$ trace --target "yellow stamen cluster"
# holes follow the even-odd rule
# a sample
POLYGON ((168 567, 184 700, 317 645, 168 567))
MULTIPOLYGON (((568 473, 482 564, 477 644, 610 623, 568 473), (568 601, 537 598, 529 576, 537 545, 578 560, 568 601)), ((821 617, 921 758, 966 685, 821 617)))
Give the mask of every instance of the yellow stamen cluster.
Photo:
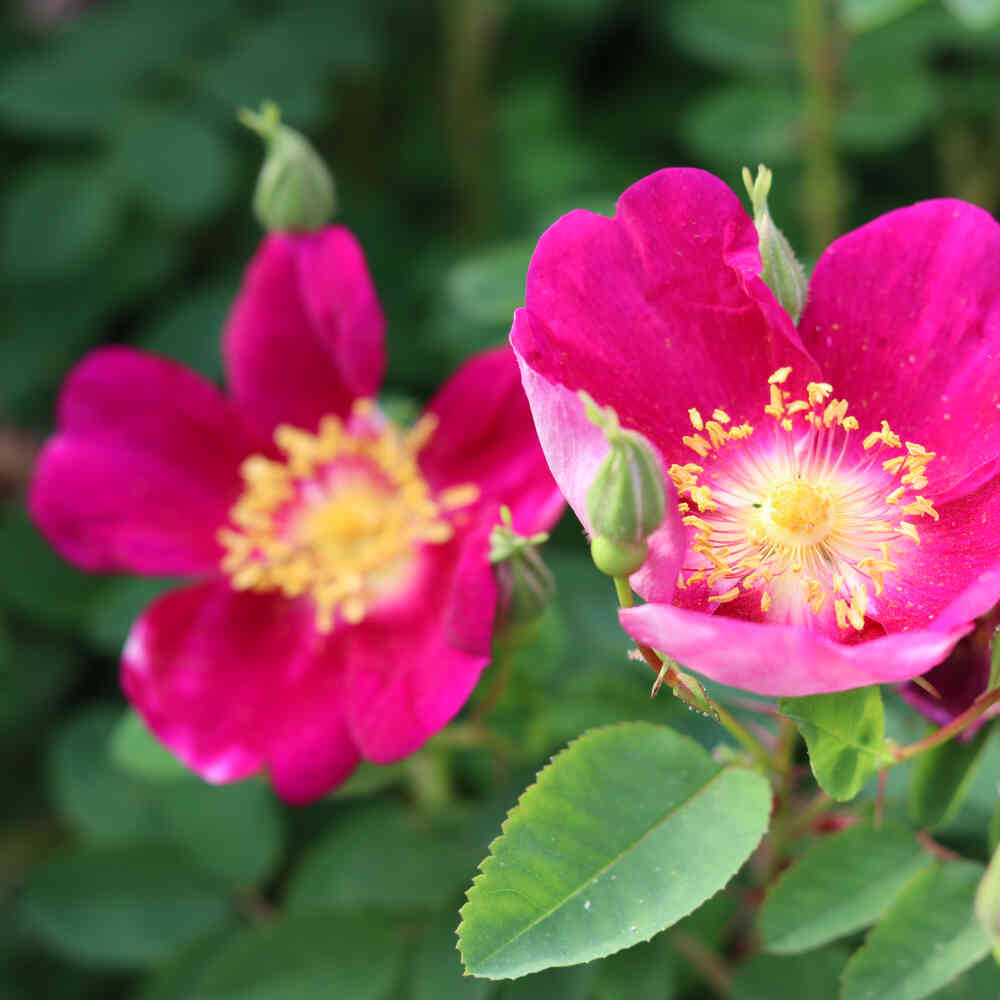
POLYGON ((848 446, 847 435, 860 428, 845 399, 835 399, 830 383, 808 382, 804 398, 794 398, 784 387, 793 369, 784 366, 769 376, 766 414, 774 419, 776 431, 756 448, 730 450, 756 432, 749 422, 733 426, 728 413, 717 408, 708 421, 693 407, 688 413, 694 432, 681 440, 697 454, 700 463, 674 464, 668 471, 679 493, 682 522, 693 530, 691 564, 680 572, 678 588, 701 584, 711 591, 706 600, 713 605, 729 604, 751 589, 760 591, 760 610, 766 614, 778 603, 783 613, 793 618, 797 606, 819 615, 831 600, 833 616, 841 629, 864 629, 871 596, 882 596, 885 576, 899 569, 891 548, 900 542, 920 543, 917 528, 911 521, 893 518, 893 509, 905 517, 939 518, 930 500, 914 492, 927 486, 926 468, 935 455, 914 442, 903 442, 886 421, 860 442, 866 456, 854 469, 841 469, 848 446), (903 449, 905 454, 882 459, 882 450, 903 449), (887 475, 899 483, 881 493, 887 475))
POLYGON ((407 580, 421 543, 442 543, 452 538, 453 527, 443 514, 476 501, 479 489, 470 483, 454 487, 434 498, 419 471, 416 456, 434 432, 437 419, 426 414, 407 432, 378 418, 370 399, 356 402, 352 416, 360 430, 348 429, 336 416, 323 417, 317 435, 284 424, 275 430, 275 441, 286 460, 277 462, 255 454, 240 466, 246 489, 229 513, 232 526, 221 529, 217 539, 226 550, 221 565, 236 590, 279 591, 289 599, 307 595, 315 604, 317 629, 330 632, 338 614, 346 623, 360 623, 373 601, 407 580))

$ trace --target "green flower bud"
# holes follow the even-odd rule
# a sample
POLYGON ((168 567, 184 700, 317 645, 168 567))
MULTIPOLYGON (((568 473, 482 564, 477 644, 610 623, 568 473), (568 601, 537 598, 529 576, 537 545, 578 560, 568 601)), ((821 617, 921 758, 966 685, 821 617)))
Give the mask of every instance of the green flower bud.
POLYGON ((648 553, 646 540, 660 525, 665 515, 665 492, 661 464, 651 445, 641 434, 621 428, 616 415, 610 408, 600 408, 585 393, 581 393, 589 419, 603 430, 610 446, 609 452, 600 467, 587 495, 587 513, 593 535, 591 552, 597 568, 611 576, 628 576, 642 565, 648 553))
POLYGON ((313 231, 322 228, 334 215, 336 208, 336 196, 333 178, 322 159, 302 135, 280 122, 280 109, 272 102, 265 102, 258 113, 243 108, 238 114, 239 120, 262 137, 267 145, 267 153, 257 181, 253 199, 253 210, 259 222, 267 230, 313 231))
POLYGON ((742 176, 753 207, 754 222, 758 232, 759 248, 762 261, 762 279, 771 289, 778 301, 797 324, 806 301, 808 284, 804 271, 787 239, 774 222, 768 209, 767 200, 772 181, 772 172, 760 163, 756 179, 752 178, 749 168, 743 167, 742 176))
POLYGON ((502 525, 495 526, 490 537, 489 561, 494 565, 500 592, 500 599, 505 623, 509 625, 524 625, 538 620, 545 612, 555 592, 555 579, 543 561, 537 547, 548 539, 546 532, 524 537, 513 530, 511 512, 505 505, 501 510, 502 525))

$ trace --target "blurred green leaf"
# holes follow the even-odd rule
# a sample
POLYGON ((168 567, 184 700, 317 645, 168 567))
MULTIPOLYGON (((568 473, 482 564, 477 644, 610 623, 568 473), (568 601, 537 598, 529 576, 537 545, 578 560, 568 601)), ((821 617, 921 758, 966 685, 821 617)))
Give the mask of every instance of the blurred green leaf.
POLYGON ((670 935, 661 935, 623 951, 615 954, 596 963, 597 981, 592 994, 593 1000, 635 1000, 639 998, 656 998, 660 1000, 668 1000, 679 993, 678 959, 670 944, 670 935))
POLYGON ((233 148, 221 137, 217 129, 193 117, 190 111, 159 110, 152 107, 132 110, 124 116, 114 136, 111 165, 115 177, 153 212, 171 221, 207 224, 223 207, 230 197, 235 168, 233 148))
POLYGON ((74 852, 35 868, 19 901, 19 913, 26 926, 54 950, 76 960, 105 965, 140 967, 166 959, 174 950, 227 923, 232 915, 225 894, 204 871, 192 866, 184 854, 172 847, 151 842, 124 846, 95 848, 74 852))
POLYGON ((884 709, 878 685, 835 693, 780 699, 778 711, 795 721, 807 745, 812 771, 821 787, 836 800, 845 801, 854 798, 864 784, 879 768, 891 762, 884 745, 884 709))
POLYGON ((926 0, 839 0, 838 5, 840 18, 844 26, 852 32, 862 33, 887 24, 907 13, 912 9, 926 2, 926 0))
POLYGON ((44 279, 90 264, 109 250, 119 218, 119 198, 99 163, 46 164, 21 175, 5 192, 2 235, 0 246, 0 268, 12 279, 44 279))
POLYGON ((1000 629, 995 631, 991 644, 991 649, 990 672, 988 684, 985 693, 991 692, 1000 686, 1000 629))
POLYGON ((206 969, 232 940, 234 935, 232 929, 207 935, 180 949, 148 979, 138 994, 137 1000, 191 1000, 204 976, 206 969))
POLYGON ((874 829, 868 826, 859 826, 819 839, 786 871, 769 891, 759 916, 759 926, 765 949, 779 953, 795 953, 809 950, 861 929, 875 922, 890 906, 896 897, 917 871, 931 863, 931 859, 919 846, 913 834, 899 828, 874 829))
POLYGON ((406 772, 406 764, 402 762, 386 765, 377 765, 363 760, 348 779, 334 790, 333 797, 343 799, 368 796, 385 789, 401 781, 406 772))
POLYGON ((131 710, 126 710, 109 731, 109 748, 112 760, 116 766, 138 778, 174 780, 191 777, 191 772, 155 738, 139 715, 131 710))
POLYGON ((990 27, 1000 22, 1000 0, 943 0, 945 6, 962 24, 971 29, 978 30, 990 27))
POLYGON ((0 509, 0 565, 10 568, 0 575, 0 600, 12 610, 47 628, 72 628, 84 619, 94 598, 95 578, 74 569, 57 556, 33 526, 21 504, 11 503, 0 509))
POLYGON ((407 1000, 485 1000, 490 988, 490 983, 464 975, 456 946, 455 929, 457 918, 453 908, 448 908, 435 918, 417 944, 409 977, 410 991, 407 1000))
POLYGON ((806 955, 785 956, 757 955, 739 966, 733 978, 730 995, 733 1000, 800 1000, 806 996, 811 1000, 839 1000, 839 977, 849 957, 847 949, 839 947, 829 947, 815 950, 806 955))
POLYGON ((794 41, 795 5, 789 0, 676 0, 659 8, 665 25, 684 49, 724 71, 767 72, 792 67, 795 61, 794 41))
POLYGON ((936 864, 913 880, 850 960, 844 973, 842 1000, 917 1000, 929 996, 986 955, 991 947, 988 938, 976 922, 970 919, 975 891, 983 872, 983 866, 966 862, 955 861, 936 864))
POLYGON ((1000 996, 1000 966, 991 956, 960 975, 947 986, 933 994, 933 1000, 983 1000, 990 997, 1000 996))
POLYGON ((925 828, 933 828, 947 823, 957 812, 962 803, 982 759, 988 733, 981 731, 973 740, 966 742, 952 739, 920 754, 917 759, 911 784, 908 804, 911 817, 916 824, 925 828))
POLYGON ((987 844, 988 850, 991 855, 995 852, 1000 844, 1000 800, 998 800, 996 807, 990 821, 987 833, 987 844))
POLYGON ((453 266, 445 276, 445 297, 448 304, 465 322, 509 329, 515 309, 523 305, 525 276, 535 244, 534 240, 527 242, 521 241, 484 250, 463 259, 453 266))
POLYGON ((683 121, 683 135, 696 153, 714 162, 729 166, 731 162, 752 163, 764 162, 776 167, 796 158, 800 154, 803 108, 803 100, 796 87, 780 82, 770 84, 738 84, 724 87, 693 103, 685 113, 683 121))
POLYGON ((241 934, 210 963, 192 1000, 328 1000, 333 997, 355 1000, 391 1000, 403 957, 403 939, 398 928, 385 920, 352 911, 286 915, 269 924, 241 934))
POLYGON ((554 968, 528 975, 515 982, 503 983, 497 993, 497 1000, 586 1000, 590 995, 590 988, 598 970, 592 964, 570 968, 554 968))
POLYGON ((101 587, 88 617, 85 622, 87 636, 100 651, 117 657, 122 651, 131 626, 148 604, 166 591, 179 585, 181 581, 175 578, 139 577, 123 576, 106 580, 101 587))
POLYGON ((770 788, 761 776, 744 769, 721 769, 697 744, 663 727, 632 723, 590 731, 557 756, 518 801, 468 893, 459 930, 460 949, 468 972, 489 978, 514 978, 555 965, 571 965, 601 957, 638 943, 680 919, 724 886, 754 849, 767 827, 771 804, 770 788))
POLYGON ((361 803, 340 816, 331 833, 314 841, 294 873, 288 887, 287 906, 293 910, 333 907, 372 907, 417 909, 442 905, 460 893, 495 833, 503 811, 495 801, 465 815, 432 819, 419 816, 395 802, 361 803))

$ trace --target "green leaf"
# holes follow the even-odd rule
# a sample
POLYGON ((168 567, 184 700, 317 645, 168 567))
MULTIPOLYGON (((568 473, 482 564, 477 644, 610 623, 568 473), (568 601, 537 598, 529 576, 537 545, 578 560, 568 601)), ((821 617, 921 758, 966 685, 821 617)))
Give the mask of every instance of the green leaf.
POLYGON ((136 1000, 190 1000, 202 980, 207 967, 233 938, 233 930, 225 930, 197 939, 194 943, 179 950, 147 981, 136 1000))
POLYGON ((922 1000, 988 954, 990 943, 985 933, 972 917, 974 894, 984 869, 981 865, 957 861, 936 864, 916 877, 899 897, 848 964, 843 977, 843 1000, 922 1000))
POLYGON ((876 685, 837 693, 779 699, 779 711, 796 722, 807 745, 812 771, 821 787, 836 800, 845 801, 857 795, 863 785, 879 768, 892 760, 884 746, 884 711, 880 691, 876 685))
POLYGON ((496 994, 498 1000, 589 1000, 591 986, 597 971, 593 966, 577 966, 572 968, 553 968, 527 976, 516 982, 505 982, 496 994))
POLYGON ((232 914, 225 892, 203 871, 190 864, 184 854, 166 844, 147 843, 79 851, 35 868, 19 901, 19 913, 25 925, 58 952, 78 961, 133 968, 161 961, 178 948, 224 926, 232 914))
POLYGON ((192 1000, 329 1000, 336 997, 348 1000, 391 1000, 402 962, 404 940, 397 926, 379 918, 353 912, 326 912, 288 916, 240 935, 210 963, 192 1000))
POLYGON ((754 849, 766 829, 771 806, 770 786, 760 775, 744 769, 719 767, 696 743, 670 730, 643 723, 631 723, 590 731, 557 756, 511 812, 468 894, 458 933, 466 971, 487 978, 514 978, 555 965, 570 965, 601 957, 644 940, 680 919, 725 886, 754 849))
POLYGON ((764 948, 771 952, 790 953, 806 951, 868 926, 880 917, 915 873, 931 862, 912 834, 900 828, 874 829, 868 826, 859 826, 819 839, 785 872, 770 891, 760 912, 759 923, 764 948))
POLYGON ((114 189, 95 164, 67 163, 36 168, 21 177, 9 190, 0 250, 0 263, 9 277, 21 279, 39 279, 50 278, 94 262, 108 247, 117 224, 119 203, 114 189))
POLYGON ((981 30, 992 26, 1000 20, 1000 0, 944 0, 945 7, 965 26, 974 30, 981 30))
POLYGON ((991 854, 995 852, 1000 844, 1000 802, 998 802, 990 821, 987 833, 987 837, 988 849, 991 854))
POLYGON ((926 0, 839 0, 839 15, 844 27, 855 33, 862 33, 882 26, 902 16, 912 9, 926 2, 926 0))
POLYGON ((485 1000, 490 988, 490 983, 464 975, 455 945, 455 917, 453 909, 449 908, 436 917, 417 944, 409 977, 410 989, 409 1000, 485 1000))
POLYGON ((924 828, 932 828, 946 824, 958 812, 983 757, 987 733, 984 729, 969 743, 953 739, 928 750, 918 756, 909 792, 908 803, 909 812, 915 823, 924 828))
POLYGON ((679 966, 680 960, 670 944, 670 935, 663 935, 601 960, 597 965, 597 982, 591 996, 593 1000, 636 1000, 640 998, 654 998, 664 1000, 679 993, 679 966))
POLYGON ((806 996, 811 1000, 838 1000, 838 980, 850 954, 843 947, 828 947, 811 952, 807 955, 784 956, 758 955, 738 967, 733 979, 729 996, 733 1000, 801 1000, 806 996))
POLYGON ((193 117, 189 108, 183 112, 142 108, 125 117, 112 148, 112 168, 122 184, 132 191, 151 211, 167 219, 191 224, 207 222, 223 208, 230 195, 231 179, 235 171, 234 153, 216 130, 193 117))
POLYGON ((944 988, 933 994, 933 1000, 986 1000, 986 998, 1000 996, 1000 966, 991 956, 961 975, 944 988))
POLYGON ((189 778, 192 774, 176 757, 157 740, 140 717, 133 710, 127 710, 114 725, 109 736, 109 749, 112 761, 121 769, 137 777, 155 780, 189 778))
POLYGON ((502 814, 495 803, 467 816, 426 819, 396 803, 380 802, 356 806, 342 814, 331 833, 314 842, 291 879, 286 900, 288 908, 298 910, 337 907, 369 907, 417 909, 445 904, 460 893, 476 863, 481 858, 502 814))
POLYGON ((88 637, 100 651, 117 657, 122 651, 131 626, 147 605, 160 595, 178 585, 180 581, 175 578, 151 577, 121 577, 108 580, 101 588, 94 600, 85 624, 88 637))

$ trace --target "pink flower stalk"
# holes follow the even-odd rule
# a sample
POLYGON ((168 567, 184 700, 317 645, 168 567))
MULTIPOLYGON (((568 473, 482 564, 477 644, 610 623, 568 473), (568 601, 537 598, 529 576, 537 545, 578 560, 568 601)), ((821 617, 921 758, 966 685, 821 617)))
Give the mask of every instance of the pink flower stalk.
POLYGON ((507 347, 474 357, 445 385, 413 428, 404 431, 388 422, 371 401, 384 371, 384 321, 360 247, 346 228, 331 227, 311 235, 275 234, 263 241, 230 314, 223 344, 231 395, 175 363, 124 346, 97 350, 68 377, 59 405, 58 429, 40 458, 28 502, 35 522, 64 557, 85 570, 190 575, 198 581, 155 600, 133 626, 122 656, 122 688, 154 732, 190 767, 211 783, 238 780, 265 769, 280 796, 293 803, 311 801, 343 781, 362 758, 386 764, 412 752, 456 715, 488 662, 498 594, 487 555, 488 537, 502 503, 510 506, 517 529, 529 533, 551 526, 563 507, 536 439, 512 352, 507 347))
POLYGON ((525 307, 516 313, 511 336, 543 449, 557 482, 586 527, 586 490, 607 448, 602 433, 585 419, 579 389, 617 412, 623 426, 643 433, 659 450, 671 495, 666 519, 650 540, 650 559, 630 580, 647 604, 619 613, 628 634, 718 682, 770 695, 804 695, 911 678, 938 664, 1000 596, 1000 398, 997 387, 1000 333, 1000 225, 975 206, 952 200, 930 201, 891 213, 836 241, 818 261, 798 330, 761 279, 757 232, 730 188, 698 170, 672 169, 649 176, 623 193, 613 220, 578 210, 559 220, 542 236, 528 270, 525 307))

